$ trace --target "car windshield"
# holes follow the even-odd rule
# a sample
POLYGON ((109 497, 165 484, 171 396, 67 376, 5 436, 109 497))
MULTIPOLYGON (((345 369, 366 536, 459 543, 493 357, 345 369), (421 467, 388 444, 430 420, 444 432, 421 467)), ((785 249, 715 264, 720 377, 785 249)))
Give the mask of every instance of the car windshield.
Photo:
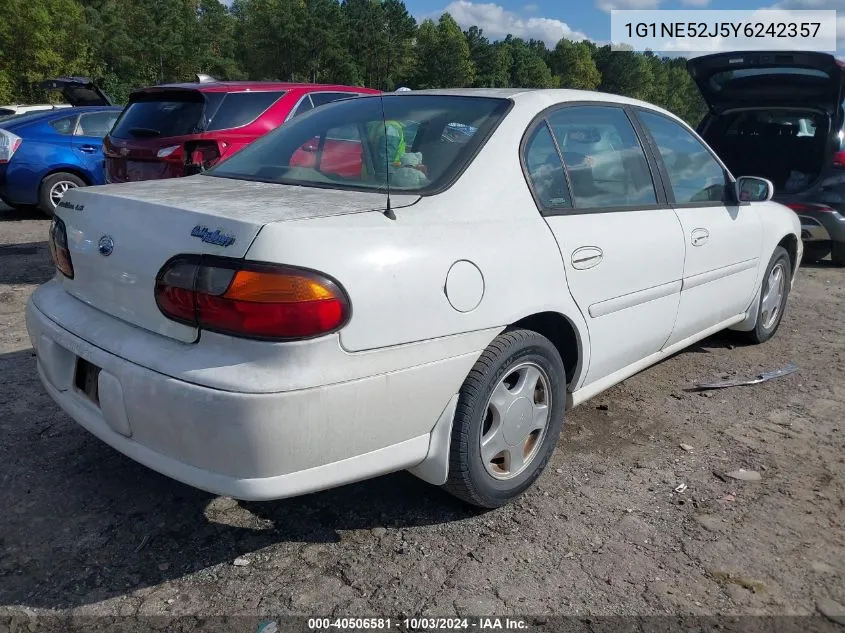
POLYGON ((383 190, 387 187, 407 192, 430 193, 448 186, 469 163, 508 110, 511 101, 495 98, 415 94, 343 100, 317 108, 292 120, 239 152, 206 173, 210 176, 338 189, 383 190))

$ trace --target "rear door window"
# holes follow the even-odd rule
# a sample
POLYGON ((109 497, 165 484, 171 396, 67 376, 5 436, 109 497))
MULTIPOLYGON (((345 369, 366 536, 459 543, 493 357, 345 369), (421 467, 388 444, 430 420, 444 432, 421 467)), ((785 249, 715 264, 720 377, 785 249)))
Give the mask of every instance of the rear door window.
POLYGON ((637 207, 657 203, 653 181, 643 149, 624 110, 620 107, 602 106, 563 107, 549 116, 548 121, 563 155, 563 159, 571 184, 574 207, 588 209, 637 207))
POLYGON ((285 93, 280 91, 272 92, 248 92, 228 93, 211 118, 206 128, 207 131, 229 129, 241 127, 250 123, 258 118, 285 93))
POLYGON ((724 203, 727 199, 726 175, 723 168, 704 145, 690 132, 678 123, 664 116, 650 112, 639 111, 637 115, 653 137, 665 166, 676 203, 681 204, 708 202, 724 203))

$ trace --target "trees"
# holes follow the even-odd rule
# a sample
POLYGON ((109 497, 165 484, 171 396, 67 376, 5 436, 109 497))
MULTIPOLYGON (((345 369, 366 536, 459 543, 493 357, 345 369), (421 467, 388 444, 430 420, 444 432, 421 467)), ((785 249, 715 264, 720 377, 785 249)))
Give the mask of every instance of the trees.
POLYGON ((597 89, 601 82, 601 75, 596 65, 591 47, 585 42, 578 42, 562 39, 551 53, 550 58, 551 71, 559 77, 560 87, 565 88, 592 90, 597 89))
POLYGON ((228 79, 247 78, 354 84, 392 90, 403 84, 413 88, 456 87, 559 87, 605 91, 638 98, 661 105, 696 124, 706 108, 681 59, 665 59, 651 53, 618 52, 584 41, 560 40, 550 51, 542 41, 509 36, 492 42, 477 25, 463 31, 448 13, 418 25, 401 0, 233 0, 229 8, 216 0, 0 0, 0 102, 43 101, 46 97, 33 86, 49 76, 78 74, 93 76, 117 102, 124 102, 133 88, 159 83, 191 80, 197 71, 228 79))
POLYGON ((416 70, 411 81, 419 88, 448 87, 462 87, 471 86, 475 77, 475 67, 470 56, 469 44, 459 26, 449 14, 444 13, 436 24, 431 20, 424 20, 417 30, 415 51, 416 55, 416 70))

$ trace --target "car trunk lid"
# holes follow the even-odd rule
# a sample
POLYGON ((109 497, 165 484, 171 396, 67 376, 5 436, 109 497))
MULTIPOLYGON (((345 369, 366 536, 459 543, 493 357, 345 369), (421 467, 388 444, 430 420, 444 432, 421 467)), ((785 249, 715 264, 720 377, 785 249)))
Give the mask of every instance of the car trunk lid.
POLYGON ((82 77, 62 77, 43 81, 38 85, 41 89, 49 91, 59 91, 68 104, 75 107, 86 106, 104 106, 113 105, 111 100, 92 80, 82 77))
MULTIPOLYGON (((354 192, 241 181, 202 175, 179 179, 77 189, 67 192, 56 213, 65 222, 74 275, 62 281, 67 292, 89 305, 141 328, 187 343, 195 342, 199 335, 197 328, 170 320, 159 311, 154 295, 156 277, 164 264, 178 254, 206 254, 242 259, 262 227, 267 223, 315 218, 385 209, 386 195, 378 192, 354 192)), ((418 196, 392 196, 393 207, 405 206, 416 201, 418 196)))
POLYGON ((733 108, 748 107, 816 107, 833 114, 840 105, 845 72, 842 63, 830 54, 813 52, 752 52, 722 53, 692 58, 687 63, 687 68, 712 112, 717 113, 733 108))

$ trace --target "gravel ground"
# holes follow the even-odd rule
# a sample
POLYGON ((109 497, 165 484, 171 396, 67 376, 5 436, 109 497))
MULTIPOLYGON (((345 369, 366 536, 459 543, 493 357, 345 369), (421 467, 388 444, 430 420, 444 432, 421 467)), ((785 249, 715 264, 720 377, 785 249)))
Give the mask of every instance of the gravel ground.
POLYGON ((643 372, 568 414, 558 449, 537 485, 514 505, 490 512, 475 511, 404 473, 300 498, 268 503, 245 503, 193 490, 133 463, 80 429, 54 405, 39 384, 22 314, 29 293, 53 274, 45 239, 48 223, 37 214, 0 210, 0 594, 0 614, 135 615, 217 614, 474 615, 812 614, 825 598, 845 605, 845 436, 843 375, 845 271, 825 264, 801 269, 780 333, 765 346, 747 346, 728 333, 713 337, 643 372), (700 394, 688 391, 696 380, 753 374, 796 361, 799 373, 759 385, 700 394), (741 468, 759 471, 760 482, 724 481, 713 474, 741 468))

